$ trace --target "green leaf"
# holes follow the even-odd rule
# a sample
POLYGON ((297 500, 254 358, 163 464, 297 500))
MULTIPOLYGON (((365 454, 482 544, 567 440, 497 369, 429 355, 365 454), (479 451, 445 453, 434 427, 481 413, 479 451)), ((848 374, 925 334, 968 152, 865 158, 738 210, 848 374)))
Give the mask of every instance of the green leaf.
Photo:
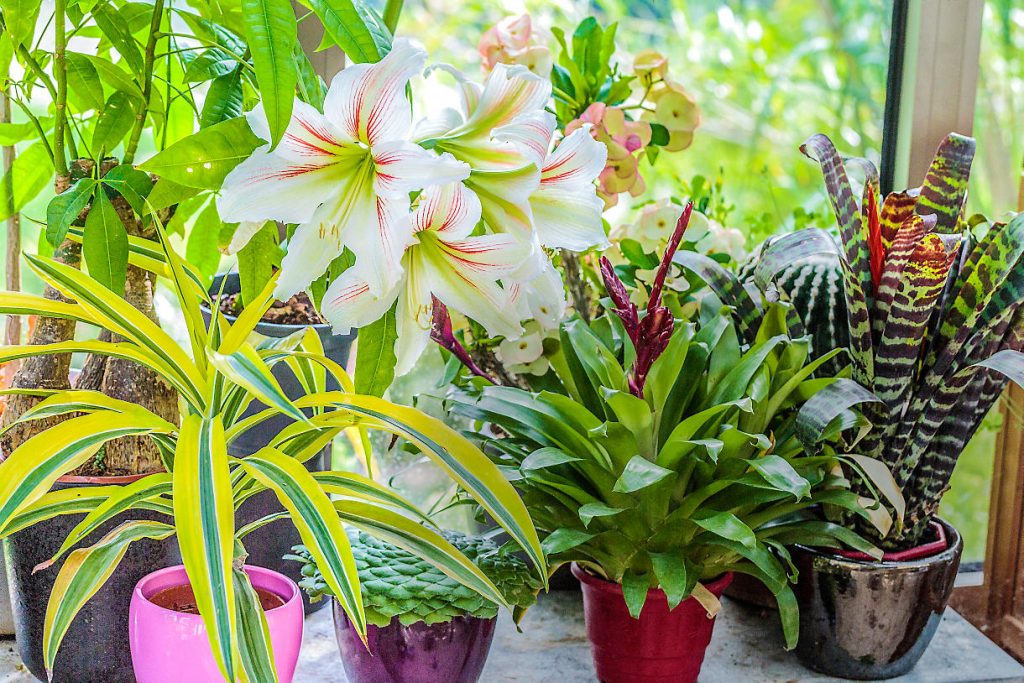
POLYGON ((35 126, 30 122, 24 122, 20 123, 0 123, 0 146, 13 146, 30 138, 37 134, 35 126))
POLYGON ((193 188, 218 190, 229 172, 263 143, 254 135, 244 117, 238 117, 209 127, 175 143, 140 165, 141 169, 155 174, 162 179, 166 178, 180 185, 193 188))
POLYGON ((186 83, 204 82, 228 75, 240 67, 239 62, 228 52, 220 48, 212 48, 204 51, 188 64, 183 77, 186 83))
POLYGON ((8 195, 7 175, 0 181, 0 220, 5 220, 22 209, 48 186, 53 177, 53 165, 42 141, 38 141, 21 151, 16 156, 9 174, 13 188, 13 197, 8 195))
POLYGON ((210 85, 205 99, 200 119, 200 128, 207 128, 216 124, 242 115, 244 102, 241 75, 241 67, 239 66, 228 73, 215 78, 210 85))
POLYGON ((685 552, 681 549, 676 549, 661 553, 649 552, 654 573, 661 588, 665 593, 668 600, 668 606, 670 610, 675 609, 681 601, 689 596, 697 577, 688 572, 685 552))
POLYGON ((246 306, 260 293, 269 281, 274 271, 274 267, 280 264, 283 252, 278 244, 277 225, 269 221, 259 229, 237 254, 242 303, 246 306))
POLYGON ((69 189, 53 198, 47 207, 46 216, 47 220, 46 235, 47 241, 55 247, 63 242, 71 225, 88 205, 97 182, 91 178, 83 178, 78 181, 69 189))
POLYGON ((128 164, 121 164, 108 171, 101 180, 104 185, 112 189, 124 198, 138 215, 144 215, 146 207, 146 200, 153 189, 154 185, 148 174, 141 171, 128 164))
POLYGON ((613 491, 620 493, 633 493, 658 483, 669 477, 677 475, 674 471, 663 468, 638 455, 634 455, 629 461, 614 486, 613 491))
POLYGON ((77 104, 83 111, 92 110, 98 111, 102 109, 106 99, 102 82, 96 67, 86 56, 73 52, 67 52, 66 59, 69 83, 74 83, 69 92, 69 96, 74 98, 71 103, 77 104))
POLYGON ((144 63, 142 54, 127 22, 121 14, 109 3, 104 2, 97 5, 93 10, 91 14, 97 25, 124 61, 136 75, 142 75, 144 71, 144 63))
POLYGON ((2 11, 8 33, 15 44, 30 47, 42 3, 38 0, 0 0, 0 11, 2 11))
POLYGON ((880 403, 879 399, 870 391, 852 380, 841 378, 819 391, 806 402, 797 414, 796 433, 806 449, 814 449, 831 422, 853 406, 864 403, 880 403))
POLYGON ((215 202, 211 201, 206 207, 196 218, 189 232, 186 250, 186 259, 197 267, 206 280, 210 281, 216 273, 220 262, 220 254, 217 243, 220 225, 220 221, 215 202))
POLYGON ((69 58, 73 54, 88 61, 94 68, 98 74, 101 81, 116 91, 122 91, 133 97, 139 102, 143 101, 143 93, 130 74, 116 64, 109 60, 95 55, 74 53, 68 52, 69 58))
POLYGON ((670 135, 668 130, 664 125, 657 123, 651 123, 651 144, 657 146, 664 146, 669 143, 670 135))
POLYGON ((100 187, 94 194, 94 199, 86 220, 82 251, 90 276, 116 294, 123 295, 125 287, 128 259, 128 235, 119 215, 104 191, 100 187))
POLYGON ((693 520, 697 525, 717 536, 739 543, 744 546, 751 549, 755 548, 757 541, 754 531, 734 514, 727 512, 718 512, 693 520))
POLYGON ((252 586, 248 576, 243 570, 233 569, 232 576, 234 583, 236 602, 236 618, 238 627, 239 649, 241 664, 250 681, 276 681, 277 677, 274 662, 270 632, 265 612, 262 608, 258 595, 252 586))
POLYGON ((271 147, 277 147, 290 121, 297 80, 297 71, 292 58, 292 47, 297 39, 297 23, 290 0, 241 0, 242 17, 247 32, 248 44, 253 56, 256 75, 263 107, 272 137, 271 147))
POLYGON ((147 198, 147 211, 157 211, 180 203, 197 195, 202 190, 192 187, 184 186, 166 178, 160 178, 153 187, 147 198))
POLYGON ((647 573, 641 574, 637 574, 627 571, 622 578, 622 589, 624 598, 630 615, 635 619, 639 618, 650 588, 650 579, 647 573))
POLYGON ((767 482, 777 489, 790 492, 798 501, 810 495, 811 489, 810 482, 800 475, 786 459, 774 454, 770 454, 747 461, 767 482))
POLYGON ((106 101, 100 111, 92 139, 92 147, 98 155, 101 151, 108 152, 116 148, 131 129, 136 117, 135 104, 137 100, 124 91, 115 91, 106 101))
POLYGON ((361 0, 311 0, 310 5, 325 27, 325 34, 355 63, 376 62, 383 58, 391 49, 391 34, 380 19, 361 0))
POLYGON ((545 555, 554 555, 574 548, 592 539, 595 535, 576 529, 564 527, 556 530, 544 539, 542 545, 545 555))
POLYGON ((611 507, 602 503, 587 503, 580 507, 578 514, 580 519, 587 528, 593 519, 599 517, 607 517, 614 516, 624 511, 624 508, 611 507))
POLYGON ((356 364, 354 381, 357 393, 375 396, 383 396, 393 381, 396 356, 394 348, 397 337, 397 327, 396 304, 379 320, 360 329, 358 339, 356 364))
POLYGON ((580 458, 574 457, 557 448, 550 447, 547 447, 536 450, 524 459, 520 466, 522 470, 542 469, 556 466, 567 463, 580 461, 580 458))

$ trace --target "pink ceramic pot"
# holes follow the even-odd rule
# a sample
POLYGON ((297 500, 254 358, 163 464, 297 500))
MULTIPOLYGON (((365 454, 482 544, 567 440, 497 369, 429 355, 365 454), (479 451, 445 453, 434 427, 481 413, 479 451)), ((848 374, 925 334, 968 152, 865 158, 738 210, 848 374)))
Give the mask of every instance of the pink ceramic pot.
MULTIPOLYGON (((132 660, 137 683, 168 683, 172 681, 195 683, 223 683, 224 679, 214 661, 205 627, 199 615, 180 613, 154 604, 149 599, 164 589, 187 584, 187 577, 184 567, 180 565, 151 573, 138 583, 132 595, 129 618, 129 637, 132 660)), ((297 663, 303 634, 303 606, 298 586, 284 575, 264 568, 247 566, 245 570, 255 588, 271 592, 282 598, 285 604, 266 612, 279 682, 291 683, 297 663)))

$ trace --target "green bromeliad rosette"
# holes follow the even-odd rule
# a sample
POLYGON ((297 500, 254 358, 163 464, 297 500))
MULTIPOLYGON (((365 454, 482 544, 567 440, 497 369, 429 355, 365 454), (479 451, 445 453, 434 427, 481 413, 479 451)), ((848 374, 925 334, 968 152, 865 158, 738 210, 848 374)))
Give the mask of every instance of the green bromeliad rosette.
MULTIPOLYGON (((470 379, 448 397, 452 410, 474 421, 484 448, 520 491, 542 536, 551 566, 572 562, 587 592, 588 621, 601 680, 627 680, 624 666, 641 672, 651 662, 637 655, 674 629, 694 629, 693 643, 664 642, 663 649, 678 654, 678 681, 696 676, 715 611, 730 572, 748 573, 762 581, 778 599, 787 645, 796 644, 797 614, 788 544, 799 542, 877 552, 850 529, 819 519, 813 511, 825 505, 865 516, 884 531, 893 521, 874 496, 859 496, 848 489, 849 476, 873 477, 878 491, 892 492, 891 476, 837 437, 847 428, 863 422, 850 410, 808 451, 799 439, 798 409, 811 396, 837 379, 814 376, 836 352, 813 358, 808 340, 789 333, 793 311, 781 302, 766 307, 753 339, 744 340, 729 311, 708 302, 693 323, 675 319, 660 295, 692 209, 686 207, 660 264, 646 308, 640 311, 609 261, 600 261, 608 297, 602 301, 604 312, 588 323, 576 316, 562 323, 557 348, 547 356, 559 384, 538 393, 495 384, 483 375, 470 379), (601 643, 605 625, 608 633, 632 633, 601 643)), ((445 340, 445 324, 439 324, 434 335, 445 340)), ((456 340, 446 339, 460 359, 456 340)))
MULTIPOLYGON (((420 557, 366 533, 350 530, 349 538, 359 578, 362 600, 368 625, 364 643, 335 600, 335 630, 348 680, 356 683, 391 681, 406 683, 433 683, 437 681, 476 681, 480 676, 494 635, 499 605, 471 590, 420 557)), ((445 530, 443 536, 486 575, 515 610, 516 620, 533 604, 541 584, 520 558, 489 540, 445 530)), ((321 575, 318 564, 303 546, 297 546, 291 559, 304 563, 302 586, 314 600, 334 593, 321 575)))

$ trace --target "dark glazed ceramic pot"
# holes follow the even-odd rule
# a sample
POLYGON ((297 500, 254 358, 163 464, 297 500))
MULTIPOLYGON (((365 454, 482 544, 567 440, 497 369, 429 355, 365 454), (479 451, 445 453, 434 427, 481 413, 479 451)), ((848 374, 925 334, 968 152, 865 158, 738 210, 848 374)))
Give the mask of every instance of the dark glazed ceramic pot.
MULTIPOLYGON (((296 583, 301 580, 301 564, 283 559, 302 540, 291 522, 285 519, 273 522, 249 534, 244 541, 250 564, 267 568, 285 575, 296 583)), ((238 457, 250 455, 267 445, 278 434, 293 421, 289 418, 279 415, 267 420, 240 434, 229 447, 229 454, 238 457)), ((245 501, 236 514, 236 525, 240 527, 266 516, 283 510, 273 492, 264 491, 245 501)), ((333 334, 329 325, 314 325, 324 348, 325 355, 339 365, 345 367, 355 333, 343 336, 333 334)), ((272 372, 287 396, 294 401, 304 395, 303 388, 291 370, 282 362, 272 367, 272 372)), ((283 338, 305 328, 301 325, 283 325, 260 322, 254 330, 265 337, 283 338)), ((241 290, 238 273, 216 276, 210 289, 212 296, 221 291, 222 280, 224 294, 234 294, 241 290)), ((331 450, 329 446, 305 463, 309 471, 324 471, 331 467, 331 450)), ((326 600, 311 604, 306 593, 301 593, 306 615, 326 606, 326 600)), ((252 401, 239 418, 244 419, 264 409, 264 405, 252 401)), ((335 390, 339 388, 335 380, 328 375, 327 390, 335 390)), ((210 312, 204 305, 201 310, 207 325, 210 320, 210 312)), ((235 322, 235 316, 224 316, 229 323, 235 322)))
MULTIPOLYGON (((115 571, 104 585, 85 605, 72 622, 57 654, 51 680, 55 683, 135 683, 128 634, 129 605, 135 585, 146 575, 181 561, 176 541, 173 537, 162 541, 144 540, 132 544, 115 571)), ((33 573, 33 567, 50 559, 84 515, 64 515, 44 521, 11 535, 4 540, 19 654, 25 665, 36 678, 47 681, 42 648, 44 623, 48 600, 63 560, 45 570, 33 573)), ((74 547, 81 548, 94 543, 118 525, 130 519, 168 520, 166 516, 142 511, 133 511, 116 517, 74 547)), ((99 484, 127 484, 142 477, 64 477, 54 485, 53 490, 99 484)))
POLYGON ((451 621, 428 625, 421 621, 404 627, 397 617, 385 627, 367 626, 367 646, 365 647, 338 602, 332 599, 335 632, 347 678, 352 683, 475 683, 480 679, 495 632, 496 618, 455 617, 451 621))
POLYGON ((938 626, 952 591, 963 547, 959 533, 943 520, 936 520, 945 539, 944 543, 931 542, 933 550, 930 554, 912 559, 917 549, 887 555, 879 562, 842 556, 833 552, 800 546, 792 547, 792 556, 800 573, 795 591, 800 611, 800 639, 795 653, 805 666, 828 675, 860 680, 886 679, 902 675, 911 670, 924 653, 938 626))
MULTIPOLYGON (((692 597, 681 602, 675 609, 669 610, 667 596, 659 589, 650 590, 638 620, 628 613, 621 585, 598 578, 573 563, 571 570, 582 586, 586 627, 598 679, 603 683, 694 683, 697 679, 712 635, 715 619, 709 618, 703 606, 692 597)), ((705 585, 719 599, 732 579, 732 574, 728 573, 705 585)))

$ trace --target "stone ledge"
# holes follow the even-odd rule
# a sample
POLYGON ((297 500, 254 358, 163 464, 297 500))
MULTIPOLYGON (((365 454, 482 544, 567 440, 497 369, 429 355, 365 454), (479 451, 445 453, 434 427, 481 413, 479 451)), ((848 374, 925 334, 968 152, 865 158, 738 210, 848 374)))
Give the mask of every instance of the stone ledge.
MULTIPOLYGON (((497 634, 481 683, 591 683, 595 682, 583 623, 581 597, 577 592, 560 592, 541 597, 540 603, 526 614, 522 633, 517 633, 508 615, 502 615, 497 634)), ((836 680, 809 671, 800 666, 793 655, 784 651, 776 614, 726 601, 704 664, 700 683, 734 683, 750 681, 821 682, 836 680)), ((946 614, 924 659, 909 675, 892 680, 897 683, 965 683, 987 681, 1024 681, 1024 668, 950 608, 946 614)), ((346 683, 334 638, 330 610, 324 609, 307 619, 302 656, 294 683, 346 683)), ((33 683, 34 679, 20 666, 12 640, 0 641, 0 683, 33 683)))

